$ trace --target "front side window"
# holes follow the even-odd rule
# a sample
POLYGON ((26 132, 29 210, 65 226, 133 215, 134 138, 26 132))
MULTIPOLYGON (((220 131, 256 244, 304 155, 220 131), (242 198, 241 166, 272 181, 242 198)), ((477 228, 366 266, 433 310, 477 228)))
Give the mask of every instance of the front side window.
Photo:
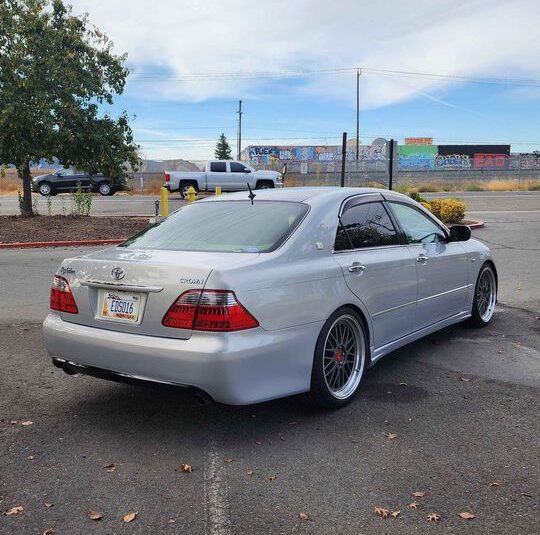
POLYGON ((338 251, 388 245, 394 245, 399 243, 399 238, 395 228, 385 208, 381 202, 373 202, 367 203, 359 204, 348 209, 342 214, 338 226, 334 249, 338 251))
POLYGON ((233 172, 238 172, 242 173, 245 171, 246 167, 242 164, 235 162, 231 162, 230 165, 230 171, 233 172))
POLYGON ((247 201, 213 201, 197 203, 186 206, 174 213, 158 225, 151 227, 120 245, 135 249, 149 249, 182 251, 235 252, 261 253, 272 251, 281 245, 297 227, 308 210, 308 205, 299 202, 261 201, 247 201))
POLYGON ((434 222, 418 210, 410 206, 401 203, 391 202, 390 205, 406 236, 409 243, 427 243, 441 241, 445 241, 445 235, 443 230, 434 222))
POLYGON ((226 162, 211 162, 210 167, 210 171, 213 172, 226 172, 226 162))

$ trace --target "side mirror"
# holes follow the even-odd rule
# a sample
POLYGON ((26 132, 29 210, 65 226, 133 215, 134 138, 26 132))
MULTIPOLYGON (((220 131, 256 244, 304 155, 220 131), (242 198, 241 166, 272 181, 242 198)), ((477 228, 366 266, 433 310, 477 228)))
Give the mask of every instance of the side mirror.
POLYGON ((251 170, 247 168, 244 168, 244 171, 242 172, 247 173, 251 173, 251 170))
POLYGON ((450 241, 468 241, 471 237, 471 231, 469 227, 465 225, 453 225, 450 229, 450 241))

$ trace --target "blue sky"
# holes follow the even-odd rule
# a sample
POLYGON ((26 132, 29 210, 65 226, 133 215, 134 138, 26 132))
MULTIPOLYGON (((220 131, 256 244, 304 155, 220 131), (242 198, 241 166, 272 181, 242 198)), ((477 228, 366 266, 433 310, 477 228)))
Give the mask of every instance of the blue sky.
MULTIPOLYGON (((157 3, 111 0, 104 5, 86 0, 74 0, 74 13, 88 12, 91 21, 105 31, 114 42, 117 53, 128 52, 128 64, 136 74, 130 77, 124 94, 117 99, 113 112, 123 109, 136 116, 132 125, 143 154, 149 158, 205 159, 212 156, 216 137, 223 131, 235 144, 238 98, 243 100, 243 144, 338 144, 343 131, 355 136, 355 73, 349 72, 298 77, 238 79, 238 75, 223 77, 207 73, 235 73, 307 71, 356 67, 432 73, 478 79, 540 79, 540 46, 537 28, 540 12, 539 2, 528 0, 476 0, 460 1, 436 0, 387 1, 383 11, 380 3, 338 0, 331 5, 317 0, 276 0, 269 4, 239 0, 176 0, 162 0, 157 3)), ((440 142, 512 142, 512 151, 540 150, 540 81, 523 86, 468 83, 421 77, 389 76, 367 70, 361 76, 361 142, 368 143, 375 137, 429 136, 440 142)))

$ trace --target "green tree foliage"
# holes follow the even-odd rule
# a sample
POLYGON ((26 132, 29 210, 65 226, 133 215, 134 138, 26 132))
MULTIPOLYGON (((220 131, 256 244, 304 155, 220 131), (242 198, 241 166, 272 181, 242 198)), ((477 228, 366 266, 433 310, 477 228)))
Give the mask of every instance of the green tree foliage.
POLYGON ((221 160, 232 160, 231 152, 231 148, 224 133, 222 133, 219 138, 216 145, 215 154, 215 158, 221 160))
POLYGON ((113 96, 123 92, 128 70, 123 66, 127 55, 114 55, 109 39, 90 23, 87 16, 75 17, 70 7, 61 0, 0 0, 0 164, 14 164, 23 183, 23 215, 32 216, 30 162, 58 157, 64 166, 71 166, 92 173, 101 171, 115 178, 126 175, 128 165, 137 167, 137 147, 134 143, 126 112, 114 119, 105 109, 113 103, 113 96))

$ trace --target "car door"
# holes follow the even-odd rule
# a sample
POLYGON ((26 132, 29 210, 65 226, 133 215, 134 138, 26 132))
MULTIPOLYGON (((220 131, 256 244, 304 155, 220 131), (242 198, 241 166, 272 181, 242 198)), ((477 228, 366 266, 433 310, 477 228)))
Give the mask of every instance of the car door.
POLYGON ((229 162, 231 187, 238 191, 246 190, 248 181, 253 188, 252 180, 251 182, 252 177, 250 169, 243 164, 239 162, 233 161, 229 162))
POLYGON ((230 191, 230 183, 229 174, 227 171, 227 161, 211 161, 209 167, 207 174, 207 190, 213 190, 217 186, 221 187, 223 191, 230 191))
POLYGON ((367 195, 350 198, 343 206, 339 220, 333 256, 340 265, 348 287, 364 305, 371 317, 374 336, 373 344, 376 348, 380 348, 410 333, 413 328, 412 316, 416 305, 417 283, 416 263, 407 245, 402 243, 402 238, 384 203, 381 195, 367 195))
POLYGON ((68 191, 76 187, 76 182, 75 178, 76 176, 73 169, 61 169, 55 173, 55 187, 60 191, 68 191))
POLYGON ((416 206, 406 202, 394 201, 389 201, 389 205, 408 242, 411 253, 415 260, 418 276, 418 291, 415 318, 416 328, 420 329, 438 322, 461 312, 465 309, 468 286, 468 260, 466 251, 460 242, 449 242, 447 232, 433 219, 416 206))

